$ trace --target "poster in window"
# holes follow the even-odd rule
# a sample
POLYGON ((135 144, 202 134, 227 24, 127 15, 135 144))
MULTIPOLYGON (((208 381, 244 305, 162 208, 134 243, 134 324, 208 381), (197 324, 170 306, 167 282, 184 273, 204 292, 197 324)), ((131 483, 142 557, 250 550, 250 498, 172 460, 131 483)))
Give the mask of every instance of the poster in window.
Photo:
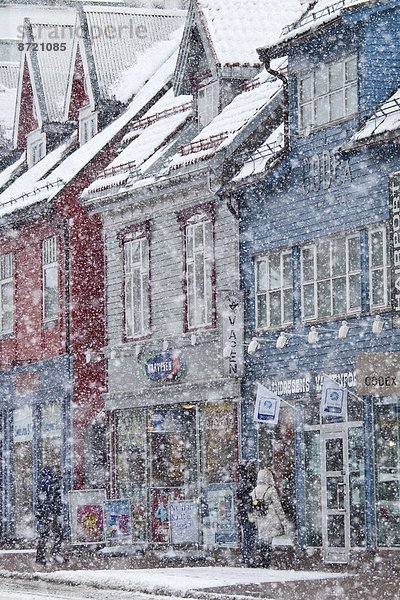
POLYGON ((118 499, 114 500, 109 500, 104 503, 105 533, 106 542, 130 543, 132 535, 131 516, 130 501, 125 499, 118 499))
POLYGON ((105 490, 80 490, 69 493, 70 516, 72 544, 87 544, 104 542, 105 531, 104 530, 104 512, 105 490))
POLYGON ((234 404, 229 403, 203 406, 202 411, 203 451, 204 471, 205 479, 207 484, 215 484, 233 481, 233 467, 237 452, 235 443, 236 435, 236 416, 234 404))
POLYGON ((205 524, 205 542, 211 545, 235 545, 237 540, 236 531, 236 525, 234 505, 235 494, 233 485, 227 484, 208 485, 205 491, 207 508, 207 518, 205 524))
POLYGON ((169 542, 170 534, 169 511, 169 502, 172 501, 181 499, 182 495, 182 491, 179 489, 154 489, 151 493, 151 530, 152 540, 156 542, 167 543, 169 542))
POLYGON ((199 544, 199 511, 198 502, 195 500, 183 500, 182 501, 169 502, 169 512, 171 543, 174 544, 199 544))
POLYGON ((132 534, 132 539, 133 543, 146 542, 147 524, 147 503, 145 494, 140 492, 135 494, 131 499, 131 512, 132 534))

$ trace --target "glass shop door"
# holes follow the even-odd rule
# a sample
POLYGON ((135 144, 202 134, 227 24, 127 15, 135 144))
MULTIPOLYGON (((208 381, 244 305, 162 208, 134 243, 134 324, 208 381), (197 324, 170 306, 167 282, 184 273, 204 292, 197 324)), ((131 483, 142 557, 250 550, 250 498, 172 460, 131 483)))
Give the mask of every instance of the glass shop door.
POLYGON ((349 482, 348 445, 347 427, 344 423, 323 425, 321 433, 321 466, 322 534, 323 556, 325 562, 334 563, 347 563, 349 558, 350 542, 350 515, 349 482))

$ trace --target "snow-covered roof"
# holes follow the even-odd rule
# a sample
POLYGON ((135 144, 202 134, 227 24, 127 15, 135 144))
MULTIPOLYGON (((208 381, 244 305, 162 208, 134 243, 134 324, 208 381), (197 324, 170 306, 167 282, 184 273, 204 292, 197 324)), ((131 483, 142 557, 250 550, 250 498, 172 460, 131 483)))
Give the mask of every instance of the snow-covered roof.
POLYGON ((349 146, 368 140, 377 139, 378 137, 388 135, 399 130, 400 128, 400 88, 382 104, 378 108, 375 112, 357 132, 352 137, 350 141, 349 146))
MULTIPOLYGON (((151 9, 139 9, 122 6, 90 6, 84 7, 95 68, 101 97, 110 98, 121 92, 125 99, 129 98, 122 88, 123 83, 118 84, 123 73, 138 65, 140 55, 145 55, 158 42, 168 39, 171 33, 183 25, 186 13, 180 10, 171 11, 151 9)), ((131 74, 138 76, 138 71, 131 74)), ((130 88, 134 87, 130 84, 130 88)))
POLYGON ((17 92, 16 88, 10 89, 0 84, 0 137, 2 137, 10 143, 12 139, 14 118, 16 102, 17 92))
POLYGON ((19 63, 11 62, 0 62, 0 85, 1 85, 9 89, 16 89, 18 84, 19 70, 19 63))
POLYGON ((249 177, 265 172, 267 166, 271 164, 277 156, 281 153, 284 148, 284 125, 282 122, 268 137, 244 164, 240 171, 233 179, 233 181, 241 181, 249 177))
POLYGON ((280 3, 275 0, 206 0, 195 0, 198 9, 208 34, 208 39, 217 63, 223 66, 230 65, 260 65, 260 60, 256 48, 263 45, 271 44, 277 40, 283 27, 301 15, 300 0, 286 0, 280 3))
POLYGON ((131 177, 138 178, 144 174, 144 165, 149 166, 149 160, 158 150, 167 145, 170 140, 182 127, 192 114, 192 96, 186 96, 174 97, 171 89, 140 119, 132 123, 132 129, 123 137, 122 144, 126 146, 118 156, 107 167, 101 177, 92 183, 87 190, 87 195, 92 195, 99 191, 117 187, 127 183, 131 177))
MULTIPOLYGON (((363 5, 374 4, 380 0, 318 0, 315 4, 312 3, 299 19, 284 27, 280 38, 276 46, 278 48, 297 37, 316 30, 337 18, 344 12, 363 5)), ((275 44, 267 43, 259 46, 266 50, 275 44)))
POLYGON ((174 170, 197 162, 207 160, 230 145, 234 139, 260 112, 264 107, 277 97, 282 88, 282 82, 267 75, 264 71, 262 78, 258 77, 246 87, 244 91, 234 98, 230 104, 188 144, 181 147, 179 153, 174 156, 169 167, 174 170))
POLYGON ((43 22, 57 24, 74 24, 76 17, 76 8, 67 6, 42 6, 35 4, 23 3, 25 4, 13 4, 11 9, 10 5, 0 6, 0 39, 12 39, 21 41, 24 18, 28 17, 34 22, 43 22))
POLYGON ((48 121, 61 122, 64 116, 64 109, 69 77, 71 66, 75 31, 73 25, 58 24, 43 22, 40 23, 31 21, 32 29, 33 41, 38 43, 38 48, 36 53, 43 90, 47 113, 48 121), (55 42, 59 44, 65 44, 65 50, 59 51, 54 50, 48 51, 48 43, 52 49, 55 42))
POLYGON ((68 155, 65 159, 61 161, 63 153, 67 150, 66 142, 45 157, 20 177, 0 194, 0 217, 22 209, 44 200, 49 201, 61 191, 89 162, 93 160, 102 149, 159 94, 172 79, 176 63, 177 53, 175 53, 151 78, 138 93, 123 113, 84 145, 68 155))

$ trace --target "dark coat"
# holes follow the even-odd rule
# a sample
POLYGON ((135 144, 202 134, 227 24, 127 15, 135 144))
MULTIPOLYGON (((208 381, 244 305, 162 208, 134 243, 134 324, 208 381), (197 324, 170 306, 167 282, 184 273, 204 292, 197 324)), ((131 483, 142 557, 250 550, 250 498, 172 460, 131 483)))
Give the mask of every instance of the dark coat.
POLYGON ((51 467, 44 467, 41 471, 39 476, 38 483, 36 504, 36 508, 35 512, 38 523, 42 524, 62 514, 61 480, 55 473, 51 467))
POLYGON ((251 493, 254 487, 254 479, 249 477, 248 469, 247 465, 240 464, 238 469, 239 473, 239 480, 236 494, 238 519, 241 526, 245 525, 248 521, 248 516, 252 509, 252 504, 251 493))

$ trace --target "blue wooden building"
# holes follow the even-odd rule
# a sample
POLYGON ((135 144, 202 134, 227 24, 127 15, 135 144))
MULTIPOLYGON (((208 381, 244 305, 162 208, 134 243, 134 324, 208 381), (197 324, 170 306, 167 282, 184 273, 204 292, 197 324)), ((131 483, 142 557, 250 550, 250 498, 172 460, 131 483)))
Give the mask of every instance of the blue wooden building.
POLYGON ((398 143, 400 120, 400 57, 400 1, 375 2, 344 0, 337 2, 322 0, 312 4, 299 21, 286 29, 278 44, 258 50, 268 70, 273 73, 274 59, 288 55, 288 71, 284 81, 287 103, 282 123, 249 159, 235 179, 231 192, 237 196, 240 205, 241 273, 246 305, 245 332, 250 343, 243 389, 243 456, 257 457, 261 466, 273 465, 288 513, 295 521, 300 546, 320 551, 325 561, 345 563, 366 550, 386 551, 400 547, 400 409, 399 393, 400 347, 398 277, 399 180, 400 158, 398 143), (280 420, 276 428, 253 423, 256 383, 261 383, 282 398, 280 420), (321 394, 324 381, 335 381, 349 392, 345 412, 333 416, 321 413, 321 394))

